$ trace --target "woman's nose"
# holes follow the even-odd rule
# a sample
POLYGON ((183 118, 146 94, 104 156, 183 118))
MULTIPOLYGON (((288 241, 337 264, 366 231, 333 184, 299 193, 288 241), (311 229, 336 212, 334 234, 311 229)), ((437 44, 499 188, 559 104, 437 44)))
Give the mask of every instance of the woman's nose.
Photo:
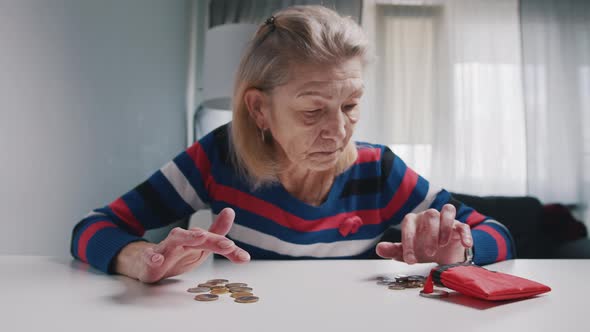
POLYGON ((327 118, 323 129, 322 138, 335 140, 338 141, 343 140, 346 136, 346 125, 345 114, 340 110, 333 110, 327 118))

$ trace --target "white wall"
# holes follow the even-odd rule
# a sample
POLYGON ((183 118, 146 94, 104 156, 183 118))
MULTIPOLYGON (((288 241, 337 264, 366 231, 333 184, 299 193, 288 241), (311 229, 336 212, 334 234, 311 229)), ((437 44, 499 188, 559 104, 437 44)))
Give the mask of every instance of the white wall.
POLYGON ((69 256, 70 233, 75 223, 92 208, 104 205, 133 187, 183 149, 186 135, 185 122, 185 103, 189 10, 188 0, 0 0, 0 254, 22 253, 69 256))

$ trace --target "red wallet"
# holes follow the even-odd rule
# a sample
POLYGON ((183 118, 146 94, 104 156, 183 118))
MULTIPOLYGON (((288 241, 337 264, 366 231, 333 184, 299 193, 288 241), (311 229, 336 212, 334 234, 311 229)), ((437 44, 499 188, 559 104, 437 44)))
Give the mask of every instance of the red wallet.
POLYGON ((550 287, 531 280, 500 272, 491 271, 479 266, 469 263, 461 263, 455 264, 439 266, 432 269, 424 285, 423 293, 428 294, 433 293, 433 287, 434 285, 451 289, 463 294, 490 301, 519 299, 526 298, 552 291, 550 287))

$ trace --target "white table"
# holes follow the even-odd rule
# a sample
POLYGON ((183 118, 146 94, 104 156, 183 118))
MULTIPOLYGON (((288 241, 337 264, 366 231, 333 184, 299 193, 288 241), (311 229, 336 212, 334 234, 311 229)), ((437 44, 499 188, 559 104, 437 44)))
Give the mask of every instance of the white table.
POLYGON ((433 264, 421 264, 412 266, 392 261, 376 260, 282 261, 254 261, 245 265, 233 265, 225 261, 209 261, 195 271, 151 286, 120 276, 106 276, 76 261, 49 257, 23 256, 0 256, 0 331, 78 331, 207 331, 397 331, 587 331, 590 316, 589 295, 590 260, 516 260, 490 265, 489 269, 501 271, 536 280, 553 288, 552 292, 529 300, 497 303, 475 300, 459 295, 444 300, 419 297, 417 289, 393 291, 376 284, 374 278, 380 275, 405 274, 426 274, 433 264), (222 278, 249 283, 261 300, 254 304, 238 304, 225 294, 216 302, 197 302, 185 289, 212 278, 222 278))

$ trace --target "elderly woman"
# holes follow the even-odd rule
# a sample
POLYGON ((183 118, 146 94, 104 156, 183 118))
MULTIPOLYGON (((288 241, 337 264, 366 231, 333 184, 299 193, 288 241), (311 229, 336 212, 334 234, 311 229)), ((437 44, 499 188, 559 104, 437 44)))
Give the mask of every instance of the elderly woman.
POLYGON ((454 263, 466 261, 473 247, 475 264, 485 264, 514 257, 512 239, 506 227, 453 199, 447 191, 434 187, 404 164, 402 160, 384 145, 352 142, 351 138, 361 113, 359 102, 363 94, 363 70, 369 59, 367 41, 360 27, 351 20, 321 6, 298 6, 279 11, 260 26, 244 54, 236 76, 232 122, 213 131, 164 166, 144 182, 108 205, 94 210, 76 225, 73 231, 71 250, 73 256, 105 272, 122 274, 146 282, 154 282, 194 269, 212 253, 222 255, 236 263, 245 263, 252 259, 368 258, 376 254, 411 264, 419 262, 454 263), (141 238, 146 230, 164 226, 210 206, 216 219, 208 230, 174 228, 161 243, 150 243, 141 238), (392 226, 401 227, 401 242, 380 242, 385 231, 392 226))

